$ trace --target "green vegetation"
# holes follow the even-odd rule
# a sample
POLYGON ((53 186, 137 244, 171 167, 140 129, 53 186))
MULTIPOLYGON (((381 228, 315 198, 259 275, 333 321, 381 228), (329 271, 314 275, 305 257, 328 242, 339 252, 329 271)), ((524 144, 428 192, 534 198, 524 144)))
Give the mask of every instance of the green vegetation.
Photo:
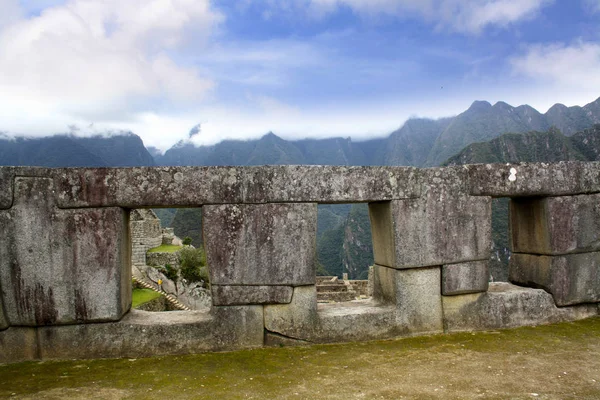
POLYGON ((87 399, 92 398, 125 399, 205 398, 212 399, 350 399, 354 398, 375 399, 533 399, 600 399, 600 317, 577 322, 498 331, 414 337, 394 340, 281 348, 268 348, 230 352, 134 359, 113 359, 30 362, 0 366, 0 398, 29 399, 87 399))
POLYGON ((150 289, 141 288, 137 288, 132 290, 132 308, 136 308, 141 305, 148 302, 153 300, 161 296, 161 294, 155 291, 150 289))
POLYGON ((158 252, 174 253, 182 249, 183 248, 182 246, 161 244, 160 246, 153 248, 149 249, 147 252, 151 253, 158 252))
POLYGON ((201 247, 203 243, 202 234, 202 208, 181 208, 177 210, 172 222, 172 225, 175 235, 181 238, 191 237, 192 241, 191 244, 196 247, 201 247))
POLYGON ((179 272, 178 268, 174 267, 169 264, 167 264, 163 267, 159 267, 157 268, 165 277, 174 282, 177 283, 179 278, 179 272))
POLYGON ((179 254, 180 260, 181 277, 189 282, 204 282, 208 284, 209 280, 208 270, 206 264, 206 257, 202 248, 184 247, 179 254))

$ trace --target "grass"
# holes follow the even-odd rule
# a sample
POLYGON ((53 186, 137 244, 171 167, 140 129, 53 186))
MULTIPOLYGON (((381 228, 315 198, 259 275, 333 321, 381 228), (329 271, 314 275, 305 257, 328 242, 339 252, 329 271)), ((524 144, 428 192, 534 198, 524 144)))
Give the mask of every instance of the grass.
POLYGON ((91 398, 122 399, 194 399, 198 398, 227 399, 401 399, 600 399, 600 318, 592 318, 578 322, 498 331, 415 337, 395 340, 288 348, 267 348, 234 352, 136 359, 30 362, 0 366, 0 398, 30 399, 91 398))
POLYGON ((132 308, 136 308, 140 305, 148 302, 157 298, 161 296, 161 294, 157 292, 150 289, 133 289, 132 294, 132 308))
POLYGON ((172 253, 181 250, 184 246, 170 245, 163 244, 159 246, 148 250, 149 253, 160 252, 172 253))

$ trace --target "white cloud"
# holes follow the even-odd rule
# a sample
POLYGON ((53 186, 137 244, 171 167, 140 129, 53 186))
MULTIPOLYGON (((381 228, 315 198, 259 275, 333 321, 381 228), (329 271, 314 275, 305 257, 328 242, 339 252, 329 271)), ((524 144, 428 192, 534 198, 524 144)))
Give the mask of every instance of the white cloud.
MULTIPOLYGON (((355 14, 371 17, 383 14, 401 18, 417 17, 426 19, 441 29, 446 29, 469 34, 477 34, 487 27, 492 26, 504 27, 536 16, 543 7, 555 0, 408 0, 296 0, 292 12, 296 13, 298 9, 304 9, 312 18, 321 18, 334 12, 343 7, 350 8, 355 14)), ((290 11, 289 2, 266 2, 271 5, 271 10, 290 11)))
POLYGON ((600 86, 600 43, 578 42, 572 45, 557 44, 532 46, 522 55, 513 59, 512 64, 515 72, 536 80, 543 80, 555 87, 570 88, 571 90, 592 91, 597 93, 600 86))
POLYGON ((584 3, 587 9, 592 13, 600 13, 600 0, 585 0, 585 3, 584 3))
MULTIPOLYGON (((0 15, 6 16, 5 10, 11 11, 11 24, 0 22, 0 108, 5 118, 0 119, 3 129, 8 125, 17 132, 29 130, 28 116, 47 121, 52 125, 60 119, 70 124, 85 121, 99 122, 132 118, 154 101, 169 106, 202 99, 214 84, 209 79, 202 77, 196 69, 177 61, 177 52, 190 36, 197 40, 207 36, 222 19, 221 15, 210 8, 209 0, 69 0, 64 4, 47 8, 37 16, 15 19, 20 13, 13 0, 0 0, 0 15)), ((39 133, 48 133, 46 128, 39 133)))

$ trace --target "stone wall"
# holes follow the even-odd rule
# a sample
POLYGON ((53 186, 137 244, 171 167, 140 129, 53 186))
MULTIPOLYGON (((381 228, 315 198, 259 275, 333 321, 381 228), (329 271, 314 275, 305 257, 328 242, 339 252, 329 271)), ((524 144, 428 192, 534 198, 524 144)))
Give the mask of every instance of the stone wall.
POLYGON ((151 209, 133 209, 130 214, 130 228, 132 252, 132 265, 147 265, 146 258, 147 250, 161 245, 163 241, 163 236, 159 218, 156 215, 151 209))
POLYGON ((0 282, 0 363, 29 359, 117 357, 134 357, 279 345, 349 341, 464 330, 492 329, 570 320, 598 315, 600 298, 600 211, 597 198, 600 192, 600 163, 567 162, 552 164, 475 165, 445 168, 284 166, 268 167, 177 167, 88 169, 0 168, 0 282), (131 301, 131 247, 130 208, 203 206, 204 243, 211 281, 212 307, 207 311, 158 313, 130 310, 131 301), (371 299, 318 305, 315 272, 317 203, 354 203, 369 203, 375 262, 371 299), (488 284, 488 264, 491 248, 491 197, 511 197, 510 218, 514 254, 509 265, 512 284, 488 284))

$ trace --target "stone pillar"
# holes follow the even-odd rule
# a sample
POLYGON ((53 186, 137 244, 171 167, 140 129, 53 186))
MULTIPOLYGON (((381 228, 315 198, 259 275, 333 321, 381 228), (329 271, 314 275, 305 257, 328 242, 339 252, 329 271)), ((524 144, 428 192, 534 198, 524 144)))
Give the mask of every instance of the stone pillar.
POLYGON ((59 209, 55 202, 56 191, 53 180, 44 178, 17 177, 14 183, 14 201, 11 209, 0 211, 0 235, 4 238, 0 243, 0 278, 5 315, 10 325, 34 326, 67 324, 119 320, 129 308, 131 303, 131 273, 127 213, 120 208, 78 209, 59 209))
POLYGON ((429 331, 442 329, 442 295, 487 291, 489 273, 487 265, 491 249, 491 198, 470 196, 465 190, 466 170, 462 168, 424 170, 424 185, 421 198, 369 203, 375 262, 374 298, 382 303, 396 304, 401 314, 411 323, 416 324, 416 330, 429 331))
POLYGON ((294 286, 316 285, 316 230, 317 210, 316 203, 270 203, 268 204, 210 205, 203 207, 203 235, 209 271, 214 305, 251 304, 267 304, 290 303, 294 286))
POLYGON ((552 294, 555 302, 559 306, 563 306, 600 301, 600 194, 536 198, 515 198, 510 201, 510 217, 513 253, 509 266, 509 280, 520 285, 542 288, 552 294))

